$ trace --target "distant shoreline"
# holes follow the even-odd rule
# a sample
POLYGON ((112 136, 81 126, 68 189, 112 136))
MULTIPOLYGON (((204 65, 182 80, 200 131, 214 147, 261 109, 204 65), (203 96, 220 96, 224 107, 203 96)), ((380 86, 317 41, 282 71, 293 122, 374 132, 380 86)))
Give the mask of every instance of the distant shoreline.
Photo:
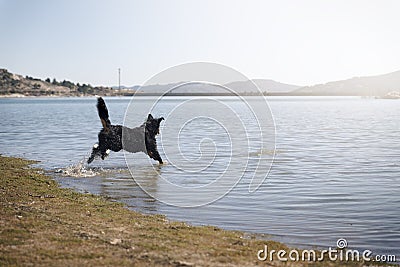
POLYGON ((400 71, 375 76, 357 77, 345 80, 335 81, 309 86, 299 86, 277 82, 269 79, 256 79, 244 81, 234 81, 221 86, 231 89, 222 91, 205 89, 200 83, 194 82, 195 87, 190 90, 186 89, 177 93, 176 89, 187 82, 177 82, 166 84, 153 84, 141 86, 137 85, 129 87, 123 87, 93 86, 89 84, 81 84, 65 80, 57 82, 56 78, 43 80, 33 77, 10 73, 7 69, 0 69, 0 98, 37 97, 84 97, 100 95, 105 96, 178 96, 270 96, 331 96, 335 97, 344 96, 350 96, 369 97, 391 99, 400 99, 399 82, 400 84, 400 71))
MULTIPOLYGON (((365 97, 375 98, 377 96, 361 95, 347 95, 317 94, 310 94, 288 93, 276 93, 258 94, 254 93, 246 94, 217 93, 171 93, 167 94, 155 93, 135 93, 137 94, 131 93, 133 94, 125 94, 117 95, 119 94, 111 95, 101 95, 106 97, 120 97, 143 96, 240 96, 244 97, 251 96, 256 96, 279 97, 286 96, 291 97, 295 96, 308 97, 365 97)), ((77 98, 92 97, 96 97, 101 96, 99 95, 34 95, 12 94, 6 95, 0 95, 0 98, 77 98)))

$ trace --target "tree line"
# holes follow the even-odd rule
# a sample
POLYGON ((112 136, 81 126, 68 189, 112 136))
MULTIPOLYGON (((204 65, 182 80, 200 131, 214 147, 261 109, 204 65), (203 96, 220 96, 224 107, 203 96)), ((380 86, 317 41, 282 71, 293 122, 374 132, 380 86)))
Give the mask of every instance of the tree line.
POLYGON ((57 81, 54 77, 52 80, 50 78, 46 78, 45 81, 54 85, 62 86, 70 88, 72 90, 76 90, 81 93, 86 94, 92 94, 96 91, 106 89, 103 87, 93 87, 92 85, 83 83, 84 84, 76 83, 76 84, 70 81, 65 80, 61 81, 57 81))

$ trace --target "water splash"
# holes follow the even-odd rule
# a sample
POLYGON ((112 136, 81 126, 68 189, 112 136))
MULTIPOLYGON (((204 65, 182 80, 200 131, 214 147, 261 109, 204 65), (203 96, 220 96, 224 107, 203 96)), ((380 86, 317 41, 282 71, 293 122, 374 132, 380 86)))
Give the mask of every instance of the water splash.
POLYGON ((65 168, 61 168, 56 170, 55 172, 58 173, 62 174, 63 176, 80 177, 92 177, 98 175, 99 175, 99 171, 88 167, 86 163, 86 159, 84 158, 75 164, 73 164, 65 168))

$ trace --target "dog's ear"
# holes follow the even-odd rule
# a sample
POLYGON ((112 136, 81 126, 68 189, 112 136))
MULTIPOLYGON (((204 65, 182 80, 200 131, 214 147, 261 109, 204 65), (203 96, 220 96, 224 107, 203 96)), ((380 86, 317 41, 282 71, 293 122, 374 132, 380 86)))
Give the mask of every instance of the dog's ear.
POLYGON ((164 117, 162 117, 158 119, 159 124, 163 119, 164 121, 164 117))
POLYGON ((153 119, 153 116, 150 114, 148 114, 148 118, 147 119, 148 121, 153 119))

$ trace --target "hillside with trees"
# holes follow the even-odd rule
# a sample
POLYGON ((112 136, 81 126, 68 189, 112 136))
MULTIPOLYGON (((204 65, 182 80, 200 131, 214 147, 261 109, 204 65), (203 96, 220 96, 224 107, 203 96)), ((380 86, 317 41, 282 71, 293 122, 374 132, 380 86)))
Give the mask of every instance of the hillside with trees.
POLYGON ((53 96, 86 96, 97 95, 108 96, 127 95, 131 95, 135 92, 132 90, 115 90, 109 87, 97 86, 93 86, 89 84, 84 84, 74 83, 70 81, 62 80, 64 81, 58 81, 54 78, 52 79, 48 78, 44 80, 27 76, 24 77, 21 75, 11 73, 6 69, 0 69, 0 96, 53 96))

